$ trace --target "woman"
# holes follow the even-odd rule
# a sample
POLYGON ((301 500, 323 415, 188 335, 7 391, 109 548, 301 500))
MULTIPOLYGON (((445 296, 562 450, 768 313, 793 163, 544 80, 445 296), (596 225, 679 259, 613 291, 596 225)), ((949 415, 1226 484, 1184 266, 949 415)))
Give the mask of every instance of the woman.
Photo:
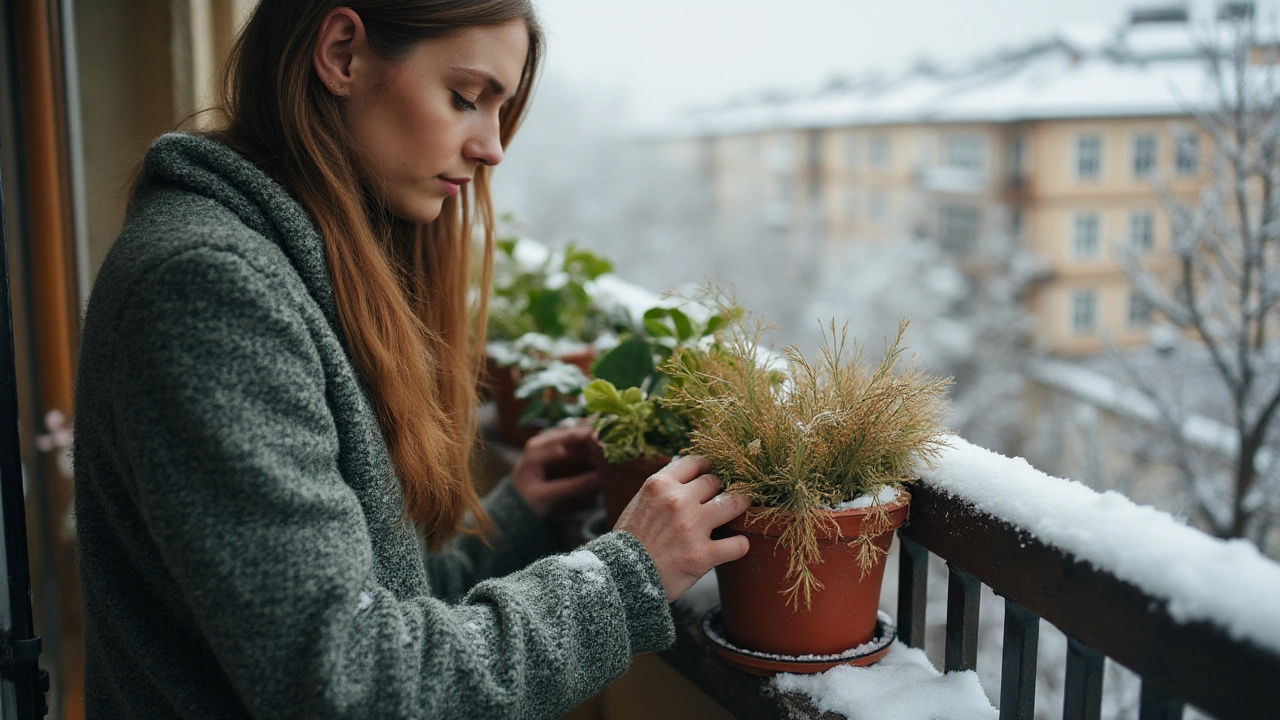
POLYGON ((123 231, 101 269, 85 320, 77 390, 76 503, 86 619, 86 705, 91 718, 317 717, 553 717, 618 678, 634 653, 665 648, 674 636, 667 605, 714 565, 745 554, 745 539, 710 540, 710 531, 746 508, 744 498, 711 503, 720 487, 703 459, 684 458, 652 478, 613 531, 570 555, 537 559, 552 550, 541 520, 594 490, 593 474, 551 480, 548 473, 587 440, 585 429, 559 430, 533 439, 509 479, 481 502, 467 476, 483 309, 469 315, 466 300, 472 218, 484 225, 486 283, 493 249, 488 181, 526 108, 541 53, 541 32, 527 0, 263 0, 236 43, 226 77, 225 127, 205 137, 167 134, 148 150, 123 231))

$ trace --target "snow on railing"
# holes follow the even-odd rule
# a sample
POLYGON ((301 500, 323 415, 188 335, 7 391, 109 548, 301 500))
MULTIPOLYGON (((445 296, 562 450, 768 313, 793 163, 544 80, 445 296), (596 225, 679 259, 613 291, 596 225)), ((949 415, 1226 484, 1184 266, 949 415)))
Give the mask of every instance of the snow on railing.
POLYGON ((1244 540, 1220 540, 1176 521, 1168 514, 1134 502, 1113 491, 1099 493, 1078 482, 1046 475, 1021 458, 1007 458, 954 436, 933 467, 922 472, 922 481, 978 510, 1019 527, 1041 541, 1141 589, 1145 593, 1168 604, 1168 612, 1179 622, 1205 621, 1224 629, 1232 638, 1251 642, 1280 655, 1280 565, 1263 556, 1254 545, 1244 540))

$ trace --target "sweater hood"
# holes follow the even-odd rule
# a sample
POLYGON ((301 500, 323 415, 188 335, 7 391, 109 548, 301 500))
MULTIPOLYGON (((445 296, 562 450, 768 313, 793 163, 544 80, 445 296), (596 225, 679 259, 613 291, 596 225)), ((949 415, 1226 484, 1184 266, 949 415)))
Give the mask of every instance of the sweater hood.
POLYGON ((207 138, 183 133, 168 133, 154 141, 145 156, 133 199, 136 204, 144 203, 151 194, 161 189, 177 189, 208 197, 233 212, 244 225, 276 244, 302 279, 309 293, 318 303, 332 327, 342 335, 338 320, 324 243, 310 215, 285 188, 252 163, 227 146, 207 138))

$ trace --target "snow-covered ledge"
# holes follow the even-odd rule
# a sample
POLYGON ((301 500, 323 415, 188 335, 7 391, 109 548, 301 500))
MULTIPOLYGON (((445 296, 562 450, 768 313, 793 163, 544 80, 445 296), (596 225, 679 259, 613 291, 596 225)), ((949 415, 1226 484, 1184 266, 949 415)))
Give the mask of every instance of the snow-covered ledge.
POLYGON ((922 473, 922 482, 979 511, 1013 524, 1039 540, 1141 589, 1150 598, 1166 603, 1169 614, 1181 623, 1201 621, 1217 626, 1237 640, 1250 642, 1280 655, 1280 565, 1263 556, 1254 545, 1244 540, 1223 541, 1180 523, 1166 513, 1141 505, 1114 491, 1099 493, 1082 484, 1044 474, 1021 458, 1008 458, 954 437, 933 467, 922 473))

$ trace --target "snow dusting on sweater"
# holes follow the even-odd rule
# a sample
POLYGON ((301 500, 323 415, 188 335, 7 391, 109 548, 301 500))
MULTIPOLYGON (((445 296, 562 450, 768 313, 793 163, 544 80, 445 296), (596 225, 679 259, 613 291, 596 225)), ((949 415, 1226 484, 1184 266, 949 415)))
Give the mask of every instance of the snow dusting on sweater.
POLYGON ((780 691, 807 694, 818 710, 841 713, 853 720, 996 720, 998 713, 986 697, 975 672, 969 671, 942 674, 935 669, 923 651, 894 642, 888 654, 878 663, 866 667, 838 666, 819 674, 778 674, 771 683, 780 691))
POLYGON ((1266 558, 1247 540, 1220 540, 1180 523, 1164 512, 1138 505, 1115 491, 1099 493, 1080 483, 1047 475, 1020 458, 1008 458, 953 436, 932 469, 922 470, 922 481, 965 501, 980 511, 1005 520, 1030 532, 1033 536, 1130 583, 1154 597, 1167 602, 1170 615, 1179 622, 1208 621, 1223 628, 1236 640, 1249 640, 1275 653, 1280 650, 1280 565, 1266 558))

